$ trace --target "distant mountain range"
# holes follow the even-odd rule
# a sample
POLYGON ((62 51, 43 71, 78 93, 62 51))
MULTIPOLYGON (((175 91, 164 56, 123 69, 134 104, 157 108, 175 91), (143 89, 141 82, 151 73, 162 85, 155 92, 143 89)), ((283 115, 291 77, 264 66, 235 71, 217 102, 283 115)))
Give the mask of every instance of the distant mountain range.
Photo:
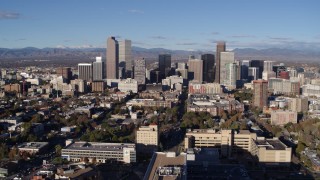
MULTIPOLYGON (((27 48, 16 49, 0 48, 0 60, 6 59, 54 59, 58 58, 61 59, 63 58, 83 60, 84 59, 89 60, 93 60, 97 56, 105 56, 106 48, 45 48, 41 49, 32 47, 25 47, 27 48)), ((287 49, 274 48, 264 49, 259 50, 251 48, 246 48, 244 49, 234 49, 236 59, 262 59, 267 60, 299 62, 303 61, 314 62, 320 62, 320 52, 310 51, 306 51, 287 49)), ((164 53, 168 53, 172 55, 172 59, 177 60, 186 60, 188 57, 188 55, 199 55, 205 53, 213 53, 215 52, 192 51, 176 50, 172 50, 160 48, 155 48, 149 49, 138 47, 132 47, 132 54, 135 59, 142 58, 153 59, 157 59, 158 55, 164 53)))

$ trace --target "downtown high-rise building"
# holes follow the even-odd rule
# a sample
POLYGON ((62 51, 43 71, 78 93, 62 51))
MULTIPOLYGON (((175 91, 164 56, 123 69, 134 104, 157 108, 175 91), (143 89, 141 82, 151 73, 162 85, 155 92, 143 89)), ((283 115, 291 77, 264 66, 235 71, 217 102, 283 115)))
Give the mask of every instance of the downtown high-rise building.
POLYGON ((92 67, 92 63, 79 63, 78 66, 78 79, 81 79, 87 81, 92 81, 93 79, 92 67))
POLYGON ((255 67, 249 67, 248 72, 248 79, 251 83, 252 80, 256 80, 259 79, 259 68, 255 67))
POLYGON ((172 75, 170 74, 171 72, 171 55, 169 54, 160 54, 159 57, 158 61, 159 63, 160 78, 163 79, 167 78, 165 77, 172 75))
POLYGON ((191 80, 195 81, 199 83, 202 83, 203 81, 203 60, 197 59, 189 59, 188 64, 188 79, 191 80))
POLYGON ((221 52, 220 55, 220 83, 222 83, 223 84, 226 79, 226 64, 233 63, 235 62, 234 52, 221 52))
POLYGON ((259 73, 258 75, 258 79, 261 79, 262 77, 262 73, 264 69, 264 60, 251 60, 251 64, 250 67, 254 67, 258 68, 259 73))
POLYGON ((137 59, 139 60, 135 60, 134 77, 134 78, 138 83, 138 85, 145 85, 146 81, 146 63, 145 59, 137 59))
POLYGON ((72 78, 72 72, 70 67, 58 67, 56 70, 57 75, 60 76, 61 76, 66 79, 67 83, 70 83, 70 81, 72 78))
POLYGON ((103 70, 104 64, 102 60, 102 57, 96 57, 96 61, 94 62, 93 63, 93 81, 99 81, 103 80, 103 72, 104 72, 103 70))
POLYGON ((267 106, 268 92, 268 81, 263 80, 259 79, 261 80, 254 80, 253 83, 253 105, 257 107, 262 108, 265 106, 267 106))
POLYGON ((250 60, 241 60, 240 64, 241 68, 240 67, 241 71, 241 79, 243 80, 247 80, 248 78, 248 72, 250 65, 250 60))
POLYGON ((226 64, 226 78, 224 82, 224 86, 225 85, 231 88, 232 89, 236 88, 236 83, 238 79, 238 72, 239 66, 235 63, 230 63, 226 64))
POLYGON ((133 65, 134 67, 132 55, 131 40, 124 39, 126 40, 119 41, 119 65, 120 67, 124 67, 125 74, 125 78, 133 78, 133 65))
POLYGON ((266 80, 270 80, 268 79, 275 77, 276 74, 275 73, 273 70, 273 67, 274 61, 264 61, 264 63, 262 75, 262 79, 266 80))
POLYGON ((118 79, 119 73, 119 48, 118 41, 114 38, 116 37, 109 37, 107 40, 107 44, 106 61, 106 79, 118 79))
POLYGON ((203 81, 210 83, 214 82, 214 74, 215 60, 215 56, 212 54, 204 54, 200 56, 203 61, 203 81))
POLYGON ((220 53, 226 51, 226 43, 224 42, 217 42, 216 53, 215 64, 216 62, 215 77, 215 81, 216 83, 220 83, 220 78, 221 80, 220 75, 221 73, 220 72, 221 64, 220 53))

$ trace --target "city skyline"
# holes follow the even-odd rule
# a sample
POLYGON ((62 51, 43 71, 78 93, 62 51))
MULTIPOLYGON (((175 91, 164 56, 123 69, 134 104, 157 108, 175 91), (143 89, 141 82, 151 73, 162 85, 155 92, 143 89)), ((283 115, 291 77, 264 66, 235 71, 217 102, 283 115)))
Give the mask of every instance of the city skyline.
POLYGON ((115 2, 95 1, 95 3, 79 0, 49 2, 44 3, 37 0, 25 2, 12 1, 1 2, 0 17, 1 30, 0 43, 2 48, 12 48, 35 47, 39 48, 52 47, 69 47, 73 48, 90 47, 105 47, 105 37, 114 36, 118 39, 131 39, 133 46, 148 48, 161 48, 183 50, 210 50, 215 49, 214 44, 220 40, 227 41, 229 49, 240 48, 254 48, 261 49, 265 48, 316 49, 320 48, 319 15, 316 10, 320 3, 316 1, 309 1, 305 3, 301 1, 270 1, 266 2, 246 1, 230 1, 224 2, 212 1, 192 2, 172 1, 159 2, 137 1, 115 2))

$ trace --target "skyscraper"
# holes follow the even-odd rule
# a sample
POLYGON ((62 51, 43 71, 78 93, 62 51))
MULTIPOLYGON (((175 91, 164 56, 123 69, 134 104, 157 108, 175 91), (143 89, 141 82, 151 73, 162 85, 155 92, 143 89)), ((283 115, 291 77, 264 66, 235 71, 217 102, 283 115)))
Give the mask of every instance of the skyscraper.
POLYGON ((145 59, 140 59, 135 61, 134 78, 138 83, 138 85, 145 85, 146 79, 146 63, 145 59))
POLYGON ((262 60, 251 60, 251 67, 255 67, 258 68, 259 72, 258 75, 258 79, 261 79, 262 77, 262 72, 264 69, 264 61, 262 60))
POLYGON ((71 68, 67 67, 58 67, 56 70, 58 76, 61 76, 66 79, 67 83, 70 83, 70 81, 72 78, 72 73, 71 68))
POLYGON ((234 56, 234 52, 221 52, 220 55, 220 83, 222 83, 223 84, 226 79, 226 64, 230 63, 234 63, 235 59, 234 56))
POLYGON ((230 63, 226 64, 226 77, 224 85, 228 86, 233 89, 234 88, 236 88, 236 84, 238 75, 238 65, 235 63, 230 63))
POLYGON ((99 81, 103 79, 103 66, 102 57, 96 57, 96 62, 93 62, 93 81, 99 81))
POLYGON ((216 55, 216 60, 215 64, 216 62, 215 77, 215 81, 216 83, 220 83, 220 70, 221 66, 220 64, 221 62, 220 57, 220 53, 226 51, 226 46, 225 42, 217 42, 216 55))
POLYGON ((109 79, 118 79, 118 78, 119 72, 118 74, 119 68, 118 70, 119 64, 119 52, 118 41, 114 38, 116 37, 109 37, 107 40, 107 45, 106 62, 106 78, 109 79))
POLYGON ((125 67, 125 78, 133 78, 133 62, 131 46, 131 40, 122 40, 124 41, 119 41, 119 62, 120 66, 125 67))
POLYGON ((250 60, 242 60, 241 63, 241 79, 248 79, 248 70, 250 66, 250 60))
POLYGON ((259 68, 255 67, 249 67, 248 72, 248 79, 251 83, 252 80, 256 80, 259 79, 259 68))
POLYGON ((92 63, 79 63, 78 66, 78 79, 81 79, 87 81, 91 81, 93 80, 92 73, 92 63))
POLYGON ((262 79, 267 80, 270 78, 275 77, 275 72, 273 72, 273 63, 275 62, 271 61, 264 61, 264 63, 262 75, 262 79))
POLYGON ((161 74, 161 79, 163 79, 170 75, 171 69, 171 55, 169 54, 160 54, 159 57, 159 70, 161 74))
POLYGON ((203 81, 208 82, 214 82, 214 72, 215 60, 215 56, 212 54, 203 54, 201 57, 201 58, 203 61, 203 81))
POLYGON ((253 96, 253 105, 257 107, 262 108, 265 106, 267 106, 268 92, 268 81, 262 80, 256 80, 254 81, 253 82, 253 91, 254 89, 253 96))
POLYGON ((202 83, 203 79, 203 60, 197 59, 189 59, 188 64, 188 79, 191 80, 198 81, 196 82, 202 83))

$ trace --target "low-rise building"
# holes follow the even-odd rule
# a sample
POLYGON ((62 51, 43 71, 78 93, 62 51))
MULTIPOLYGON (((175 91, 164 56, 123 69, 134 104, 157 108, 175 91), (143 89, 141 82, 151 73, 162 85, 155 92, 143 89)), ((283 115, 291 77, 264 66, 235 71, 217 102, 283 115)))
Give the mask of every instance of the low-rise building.
POLYGON ((131 106, 148 107, 157 107, 172 108, 172 102, 170 101, 159 100, 149 99, 133 99, 129 101, 126 104, 126 106, 131 106))
POLYGON ((271 125, 284 125, 290 122, 295 124, 298 121, 297 116, 297 111, 283 110, 278 110, 274 111, 271 111, 271 125))
POLYGON ((63 148, 61 154, 62 158, 68 159, 69 161, 78 162, 83 161, 87 158, 89 162, 91 162, 95 161, 99 163, 104 163, 108 160, 112 160, 119 161, 126 163, 129 163, 136 162, 136 148, 135 144, 131 143, 111 143, 89 142, 83 142, 85 141, 76 142, 68 141, 65 148, 63 148))
POLYGON ((118 82, 118 89, 122 92, 128 92, 137 93, 138 91, 138 81, 134 79, 128 78, 129 79, 125 79, 118 82))
POLYGON ((138 131, 137 129, 136 136, 137 150, 138 152, 147 153, 152 153, 156 151, 157 151, 159 140, 158 125, 156 124, 152 124, 148 126, 141 126, 138 131))
POLYGON ((32 155, 33 154, 41 153, 45 151, 48 145, 48 142, 25 142, 21 144, 16 147, 18 148, 20 153, 22 152, 26 152, 32 155))

